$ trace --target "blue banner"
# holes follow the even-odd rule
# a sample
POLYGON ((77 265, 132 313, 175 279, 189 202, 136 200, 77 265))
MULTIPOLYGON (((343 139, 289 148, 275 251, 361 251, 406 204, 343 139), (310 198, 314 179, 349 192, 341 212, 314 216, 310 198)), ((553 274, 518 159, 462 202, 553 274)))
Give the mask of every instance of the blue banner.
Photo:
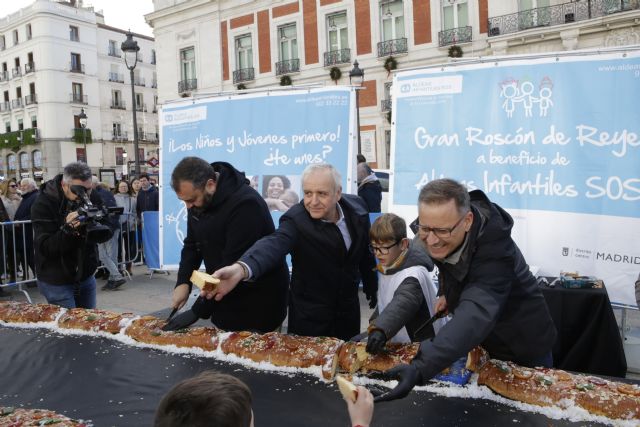
POLYGON ((262 194, 275 215, 301 200, 301 172, 310 164, 326 162, 341 170, 344 191, 349 192, 351 181, 351 166, 349 160, 356 140, 354 136, 354 92, 350 88, 336 87, 317 89, 281 91, 191 100, 166 106, 160 111, 161 161, 161 233, 162 237, 161 260, 164 267, 178 266, 183 239, 186 235, 186 209, 170 187, 170 176, 176 164, 185 156, 198 156, 210 162, 226 161, 245 173, 256 190, 262 194))
POLYGON ((640 268, 640 138, 640 56, 638 51, 628 50, 623 52, 567 54, 526 57, 495 58, 398 73, 393 82, 393 106, 392 155, 394 172, 391 183, 391 209, 411 221, 416 217, 419 190, 430 181, 445 177, 457 179, 472 189, 482 189, 492 201, 509 210, 515 220, 513 235, 533 269, 542 275, 556 276, 562 271, 595 276, 605 281, 612 302, 635 306, 633 284, 640 268))
POLYGON ((479 64, 462 69, 450 68, 445 72, 431 70, 400 74, 394 84, 395 116, 397 120, 396 134, 394 204, 415 204, 419 189, 430 180, 444 176, 463 180, 469 187, 483 189, 490 198, 505 207, 632 217, 640 217, 640 169, 638 161, 640 150, 640 58, 634 56, 619 59, 591 60, 549 58, 545 60, 479 64))

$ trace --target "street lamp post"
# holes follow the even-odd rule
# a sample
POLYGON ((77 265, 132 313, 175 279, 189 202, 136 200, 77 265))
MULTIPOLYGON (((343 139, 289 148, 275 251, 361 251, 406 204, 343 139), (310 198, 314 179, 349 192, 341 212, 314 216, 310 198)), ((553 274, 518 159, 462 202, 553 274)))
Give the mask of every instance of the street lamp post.
POLYGON ((84 159, 86 164, 88 164, 88 157, 86 141, 86 132, 87 120, 87 116, 84 110, 84 108, 82 108, 80 113, 78 117, 79 118, 79 122, 83 130, 83 137, 84 155, 84 159))
POLYGON ((126 40, 121 45, 121 49, 124 53, 125 57, 125 63, 130 72, 132 103, 133 120, 134 150, 135 172, 137 178, 140 174, 138 140, 138 134, 136 112, 137 104, 136 106, 134 83, 134 70, 138 61, 138 52, 140 49, 136 41, 134 41, 132 33, 129 31, 126 35, 126 40))
POLYGON ((357 85, 356 92, 356 99, 357 121, 357 142, 358 154, 361 154, 361 146, 360 123, 359 100, 359 92, 361 89, 362 84, 364 80, 364 69, 359 68, 358 60, 355 60, 353 69, 349 73, 350 85, 357 85))

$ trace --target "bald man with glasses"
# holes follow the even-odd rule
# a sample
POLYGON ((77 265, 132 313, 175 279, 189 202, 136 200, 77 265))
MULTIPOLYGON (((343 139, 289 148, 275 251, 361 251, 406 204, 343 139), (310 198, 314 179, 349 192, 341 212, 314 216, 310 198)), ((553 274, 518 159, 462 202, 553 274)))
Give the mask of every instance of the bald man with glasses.
POLYGON ((551 350, 556 338, 556 330, 542 294, 523 256, 511 236, 513 221, 511 216, 479 190, 468 192, 464 185, 450 179, 437 179, 422 188, 418 200, 419 218, 410 226, 422 242, 439 270, 439 285, 436 311, 447 312, 453 316, 434 338, 422 342, 418 356, 408 365, 401 365, 384 373, 390 379, 398 379, 400 384, 394 389, 377 397, 375 401, 386 401, 404 397, 418 384, 423 384, 478 345, 484 346, 492 358, 511 361, 527 367, 552 367, 551 350))

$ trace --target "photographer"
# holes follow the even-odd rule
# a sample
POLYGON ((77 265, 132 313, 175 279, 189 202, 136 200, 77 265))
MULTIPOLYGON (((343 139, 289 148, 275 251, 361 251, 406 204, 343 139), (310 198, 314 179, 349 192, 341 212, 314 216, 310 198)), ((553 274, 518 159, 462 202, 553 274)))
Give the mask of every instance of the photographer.
POLYGON ((65 166, 63 173, 42 185, 41 190, 31 210, 34 233, 37 280, 38 287, 49 303, 69 308, 79 307, 86 308, 96 308, 96 283, 93 275, 97 267, 97 243, 108 241, 112 235, 112 230, 101 222, 108 222, 108 215, 103 209, 101 200, 92 190, 91 170, 84 162, 74 162, 65 166))

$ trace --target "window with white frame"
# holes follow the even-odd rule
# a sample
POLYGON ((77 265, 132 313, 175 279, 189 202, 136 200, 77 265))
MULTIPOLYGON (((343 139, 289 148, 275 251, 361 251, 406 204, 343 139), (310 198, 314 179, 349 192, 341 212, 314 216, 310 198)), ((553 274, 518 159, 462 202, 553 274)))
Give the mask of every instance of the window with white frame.
POLYGON ((19 159, 20 169, 25 170, 30 168, 30 161, 28 153, 22 151, 19 155, 19 159))
POLYGON ((381 2, 380 7, 382 41, 394 40, 404 38, 405 36, 403 1, 395 0, 393 1, 385 1, 381 2))
POLYGON ((108 43, 108 55, 110 56, 119 57, 120 55, 118 49, 117 44, 115 40, 109 40, 108 43))
POLYGON ((38 169, 42 168, 42 152, 39 150, 34 150, 32 153, 32 157, 33 167, 38 169))
POLYGON ((544 25, 548 25, 550 18, 549 0, 518 0, 518 5, 519 11, 518 18, 518 22, 520 29, 524 29, 544 25))
POLYGON ((113 124, 112 122, 112 128, 113 136, 117 138, 120 137, 122 137, 122 130, 121 123, 114 122, 113 124))
POLYGON ((468 8, 468 0, 442 0, 442 15, 443 29, 446 30, 456 28, 464 27, 469 25, 468 8))
POLYGON ((180 53, 180 67, 181 79, 182 81, 187 80, 196 79, 195 58, 195 51, 193 47, 189 47, 181 50, 180 53))
POLYGON ((26 36, 27 40, 30 40, 32 37, 32 28, 31 24, 27 24, 26 27, 26 36))
POLYGON ((135 95, 136 105, 136 109, 138 110, 142 110, 143 106, 143 94, 141 93, 136 93, 135 95))
POLYGON ((332 14, 327 16, 328 50, 331 51, 336 51, 349 48, 348 36, 347 13, 344 11, 338 13, 332 14))
POLYGON ((122 99, 122 95, 120 90, 112 90, 112 106, 117 108, 122 107, 123 107, 122 99))
POLYGON ((235 38, 236 60, 236 70, 244 69, 253 68, 252 38, 250 34, 245 34, 235 38))
POLYGON ((296 25, 297 24, 293 23, 278 27, 279 56, 279 61, 284 61, 292 59, 298 59, 298 49, 296 25))
POLYGON ((15 30, 13 30, 13 44, 16 45, 19 43, 19 34, 17 29, 15 30))

